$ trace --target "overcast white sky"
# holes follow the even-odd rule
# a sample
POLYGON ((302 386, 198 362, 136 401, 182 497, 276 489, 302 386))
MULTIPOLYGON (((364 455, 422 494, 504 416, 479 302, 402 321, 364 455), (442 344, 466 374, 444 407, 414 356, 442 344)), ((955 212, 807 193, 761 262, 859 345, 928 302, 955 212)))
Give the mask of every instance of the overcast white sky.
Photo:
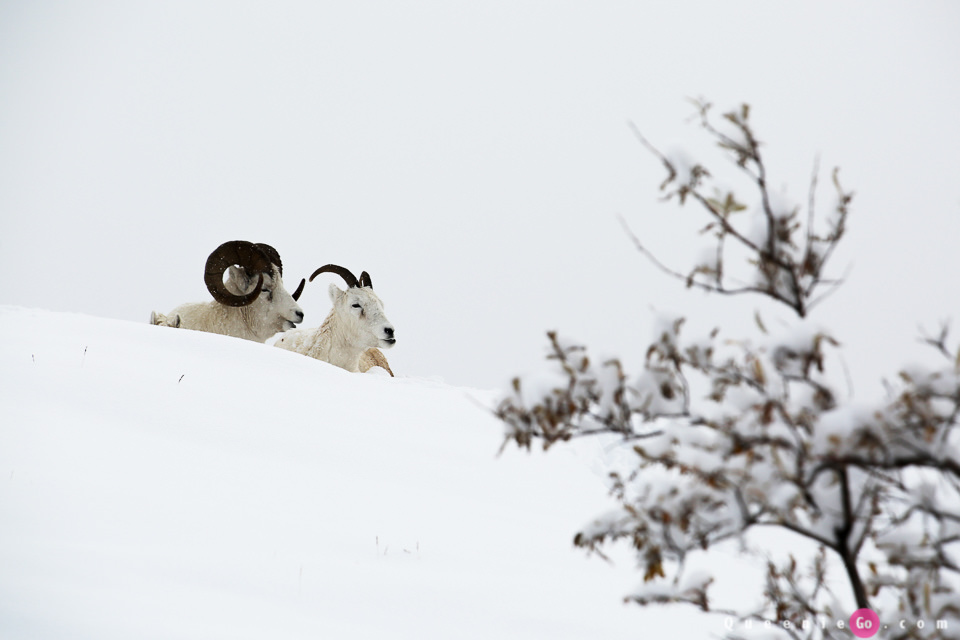
MULTIPOLYGON (((224 240, 243 239, 273 244, 282 254, 289 287, 327 261, 370 272, 399 338, 389 357, 398 375, 437 376, 453 383, 492 388, 537 365, 547 328, 579 337, 601 350, 639 361, 650 338, 651 308, 680 311, 742 334, 758 304, 686 291, 637 255, 616 220, 621 213, 652 249, 680 269, 702 240, 685 232, 693 212, 657 203, 662 168, 629 134, 628 119, 664 150, 698 140, 685 98, 704 95, 723 109, 749 101, 775 185, 803 203, 814 158, 821 155, 824 185, 830 166, 841 165, 844 184, 856 192, 848 242, 836 258, 834 274, 852 268, 846 286, 813 314, 841 339, 860 394, 917 352, 917 326, 960 315, 958 240, 960 236, 960 4, 953 2, 499 2, 62 2, 0 1, 0 266, 7 275, 0 302, 145 322, 151 310, 167 311, 182 302, 208 299, 201 272, 208 253, 224 240)), ((309 285, 301 300, 309 326, 319 325, 329 308, 325 281, 309 285)))

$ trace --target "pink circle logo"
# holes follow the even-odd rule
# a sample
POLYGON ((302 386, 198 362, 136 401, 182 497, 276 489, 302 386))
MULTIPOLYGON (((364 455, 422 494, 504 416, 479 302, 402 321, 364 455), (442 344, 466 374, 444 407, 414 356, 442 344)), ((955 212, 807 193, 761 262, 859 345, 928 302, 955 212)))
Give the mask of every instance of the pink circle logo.
POLYGON ((859 638, 869 638, 875 635, 879 630, 879 617, 875 612, 866 608, 855 611, 851 616, 849 622, 852 633, 859 638))

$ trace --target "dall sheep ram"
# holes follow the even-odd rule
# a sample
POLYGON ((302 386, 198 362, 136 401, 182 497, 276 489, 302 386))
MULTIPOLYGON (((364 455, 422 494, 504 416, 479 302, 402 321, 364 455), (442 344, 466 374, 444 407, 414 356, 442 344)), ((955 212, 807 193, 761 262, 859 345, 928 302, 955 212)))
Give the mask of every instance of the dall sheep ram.
POLYGON ((231 241, 223 244, 210 254, 205 265, 204 280, 215 301, 179 305, 168 314, 151 313, 151 323, 164 326, 177 327, 226 335, 263 343, 277 333, 293 328, 303 320, 304 313, 296 301, 304 288, 305 280, 292 295, 285 290, 282 280, 282 263, 278 252, 270 245, 241 241, 231 241))
POLYGON ((374 292, 369 274, 365 270, 358 279, 346 268, 336 265, 328 264, 316 270, 308 279, 312 282, 317 275, 326 272, 332 272, 342 277, 349 287, 344 291, 332 283, 328 288, 333 307, 321 326, 313 329, 303 329, 287 332, 276 342, 274 346, 322 360, 352 372, 364 372, 374 366, 382 367, 393 376, 386 358, 378 348, 391 348, 396 342, 394 329, 384 314, 382 302, 374 292))

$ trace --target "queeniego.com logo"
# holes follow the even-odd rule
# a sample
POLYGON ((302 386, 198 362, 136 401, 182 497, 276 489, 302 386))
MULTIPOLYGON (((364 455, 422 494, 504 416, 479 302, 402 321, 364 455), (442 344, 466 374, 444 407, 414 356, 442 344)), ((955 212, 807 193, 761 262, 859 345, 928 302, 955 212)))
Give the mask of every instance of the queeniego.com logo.
MULTIPOLYGON (((800 622, 793 622, 786 620, 778 624, 770 620, 757 621, 749 619, 737 621, 734 617, 727 617, 724 622, 724 626, 729 632, 739 628, 745 629, 782 627, 788 630, 808 630, 815 626, 822 629, 833 628, 840 630, 849 629, 854 636, 860 638, 871 638, 881 631, 892 629, 903 630, 914 628, 921 630, 928 627, 927 621, 922 620, 910 621, 903 619, 887 624, 881 624, 878 614, 870 609, 864 608, 856 611, 851 615, 848 621, 843 619, 831 621, 820 619, 813 621, 807 619, 800 622)), ((933 624, 937 630, 944 630, 948 628, 948 621, 944 620, 936 620, 933 624)))

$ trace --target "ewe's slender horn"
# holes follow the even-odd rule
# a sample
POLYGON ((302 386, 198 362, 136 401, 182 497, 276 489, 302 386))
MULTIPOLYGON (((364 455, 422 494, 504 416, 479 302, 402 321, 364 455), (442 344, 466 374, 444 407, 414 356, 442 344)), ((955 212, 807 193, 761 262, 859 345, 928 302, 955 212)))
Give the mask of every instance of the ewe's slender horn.
POLYGON ((292 298, 297 302, 304 289, 306 281, 305 279, 301 279, 301 281, 294 293, 293 291, 292 298))
POLYGON ((345 281, 349 288, 353 288, 358 287, 359 283, 356 277, 347 269, 338 265, 328 264, 319 268, 310 276, 309 281, 312 282, 315 277, 321 273, 326 272, 331 272, 341 276, 345 281))
POLYGON ((253 246, 259 249, 267 256, 270 261, 278 267, 279 274, 282 278, 283 272, 283 266, 279 254, 276 249, 269 245, 262 243, 255 243, 253 246))
POLYGON ((359 283, 361 287, 368 287, 372 289, 372 281, 369 275, 366 271, 363 271, 360 276, 359 283))
POLYGON ((219 246, 208 258, 205 265, 204 280, 209 291, 216 301, 229 306, 239 307, 251 304, 260 294, 263 282, 263 273, 270 273, 271 265, 270 258, 258 247, 247 241, 230 241, 219 246), (228 290, 223 281, 224 271, 232 265, 239 265, 252 274, 259 274, 259 280, 253 291, 244 295, 235 295, 228 290))

